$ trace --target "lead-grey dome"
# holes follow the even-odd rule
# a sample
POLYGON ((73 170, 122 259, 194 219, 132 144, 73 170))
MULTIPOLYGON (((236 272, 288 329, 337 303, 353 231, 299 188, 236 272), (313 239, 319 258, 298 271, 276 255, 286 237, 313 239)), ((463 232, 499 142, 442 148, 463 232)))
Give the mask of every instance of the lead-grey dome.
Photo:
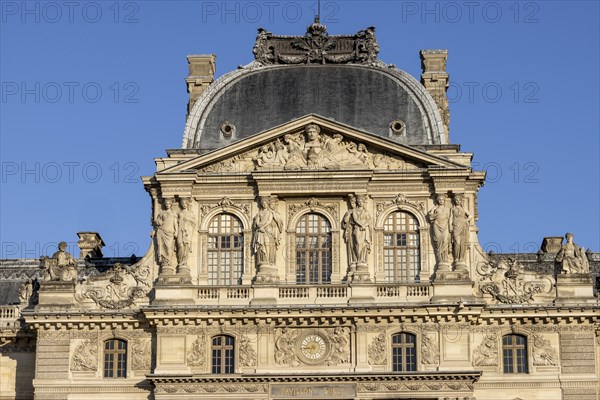
POLYGON ((352 37, 329 36, 322 32, 309 32, 303 37, 268 36, 268 32, 261 30, 254 49, 256 61, 243 68, 230 72, 214 82, 197 100, 188 117, 182 147, 208 151, 219 148, 308 114, 316 114, 404 144, 445 144, 445 129, 435 101, 420 83, 407 73, 386 65, 375 59, 378 49, 373 34, 373 27, 352 37), (327 51, 310 49, 319 45, 314 43, 318 39, 322 39, 333 43, 327 51), (375 47, 370 53, 365 49, 364 36, 370 34, 375 47), (335 45, 344 50, 335 51, 335 45))

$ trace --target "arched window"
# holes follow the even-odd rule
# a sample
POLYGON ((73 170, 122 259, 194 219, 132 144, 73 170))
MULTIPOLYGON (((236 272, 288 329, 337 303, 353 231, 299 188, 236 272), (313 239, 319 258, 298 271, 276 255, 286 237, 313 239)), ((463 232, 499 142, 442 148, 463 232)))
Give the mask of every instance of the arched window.
POLYGON ((111 339, 104 342, 104 378, 126 378, 127 366, 127 342, 120 339, 111 339))
POLYGON ((415 217, 408 213, 402 211, 398 211, 389 215, 384 224, 384 265, 385 281, 388 283, 413 282, 419 280, 420 264, 420 253, 419 224, 415 217))
POLYGON ((234 365, 235 365, 234 360, 234 344, 235 342, 233 337, 225 335, 220 335, 212 338, 211 355, 212 374, 233 374, 235 370, 234 365))
POLYGON ((526 336, 511 334, 509 335, 503 336, 502 344, 503 360, 503 369, 504 373, 528 373, 527 341, 526 336))
POLYGON ((244 245, 242 225, 238 218, 230 214, 223 213, 216 216, 212 219, 209 226, 208 247, 208 281, 209 285, 237 285, 241 283, 241 277, 243 269, 243 249, 244 245))
POLYGON ((296 282, 300 284, 322 284, 331 282, 332 264, 331 233, 331 226, 328 220, 319 214, 310 213, 302 216, 297 225, 296 230, 296 282))
POLYGON ((402 332, 392 336, 392 367, 393 371, 398 372, 417 371, 416 350, 416 336, 412 334, 402 332))

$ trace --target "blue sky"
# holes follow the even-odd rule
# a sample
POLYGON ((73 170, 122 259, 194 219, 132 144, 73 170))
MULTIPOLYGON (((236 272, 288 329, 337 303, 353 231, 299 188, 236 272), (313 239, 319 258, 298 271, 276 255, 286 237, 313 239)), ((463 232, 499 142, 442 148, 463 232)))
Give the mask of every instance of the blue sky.
MULTIPOLYGON (((217 54, 217 77, 249 61, 258 26, 277 34, 302 34, 313 18, 316 1, 74 1, 4 1, 0 1, 0 119, 2 176, 0 199, 0 258, 36 257, 54 252, 57 241, 66 240, 75 254, 76 231, 98 231, 106 243, 105 256, 142 255, 150 245, 150 201, 138 177, 154 173, 153 158, 165 155, 164 149, 180 147, 185 122, 187 54, 217 54)), ((480 192, 478 225, 481 245, 497 252, 537 252, 543 237, 573 232, 577 244, 600 252, 599 99, 600 10, 598 1, 440 1, 322 1, 322 19, 331 34, 351 34, 374 24, 381 51, 378 58, 418 77, 420 73, 419 49, 440 48, 449 49, 451 141, 462 145, 462 150, 475 153, 476 168, 488 170, 488 181, 480 192)))

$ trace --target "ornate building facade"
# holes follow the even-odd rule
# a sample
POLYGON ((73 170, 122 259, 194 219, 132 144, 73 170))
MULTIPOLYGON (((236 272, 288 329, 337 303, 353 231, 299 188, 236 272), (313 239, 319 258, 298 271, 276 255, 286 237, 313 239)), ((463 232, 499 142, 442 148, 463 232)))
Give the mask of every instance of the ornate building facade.
POLYGON ((101 236, 94 232, 79 232, 80 258, 72 257, 61 242, 57 253, 39 260, 2 260, 0 266, 0 339, 1 366, 0 399, 358 399, 597 400, 599 395, 600 351, 600 301, 594 284, 600 271, 600 256, 574 244, 572 235, 545 238, 538 254, 486 255, 477 239, 477 196, 486 175, 471 168, 472 154, 449 142, 447 51, 422 50, 422 82, 379 59, 374 27, 346 36, 330 36, 317 20, 303 36, 279 36, 259 29, 253 62, 214 80, 215 56, 189 56, 188 115, 181 149, 168 150, 166 157, 156 159, 157 173, 142 180, 151 200, 152 244, 143 258, 103 258, 101 236))

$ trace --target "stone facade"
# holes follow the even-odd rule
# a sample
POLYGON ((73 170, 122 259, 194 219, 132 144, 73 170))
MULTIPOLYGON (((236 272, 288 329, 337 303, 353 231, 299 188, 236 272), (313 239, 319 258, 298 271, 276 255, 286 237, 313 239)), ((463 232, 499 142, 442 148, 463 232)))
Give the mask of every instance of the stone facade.
POLYGON ((142 181, 151 198, 152 244, 143 258, 102 258, 102 238, 95 232, 80 232, 80 258, 75 258, 63 249, 40 260, 1 260, 2 305, 0 309, 1 399, 136 399, 392 399, 597 399, 600 357, 599 300, 595 283, 600 272, 600 255, 576 246, 571 236, 545 239, 539 254, 497 255, 484 253, 477 239, 477 196, 486 174, 471 169, 472 155, 449 143, 449 116, 446 95, 445 51, 423 51, 423 84, 377 59, 378 48, 373 27, 348 36, 333 37, 316 21, 302 37, 277 36, 260 29, 254 51, 255 63, 214 81, 214 56, 190 56, 190 104, 183 148, 156 160, 157 172, 142 181), (288 69, 319 76, 343 67, 387 78, 404 91, 412 115, 389 120, 389 132, 377 132, 336 119, 319 109, 248 136, 244 125, 220 112, 217 105, 235 85, 244 85, 244 78, 288 69), (204 132, 210 119, 222 118, 219 131, 204 132))

